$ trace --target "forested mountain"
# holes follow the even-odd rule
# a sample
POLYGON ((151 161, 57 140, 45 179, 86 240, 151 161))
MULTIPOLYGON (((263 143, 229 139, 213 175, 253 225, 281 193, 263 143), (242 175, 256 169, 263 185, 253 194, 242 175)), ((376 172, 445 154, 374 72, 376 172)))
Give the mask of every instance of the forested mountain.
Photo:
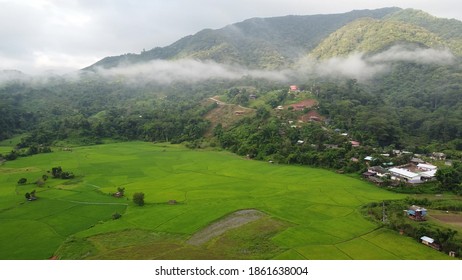
POLYGON ((389 15, 382 19, 362 18, 346 25, 330 35, 309 54, 316 58, 325 58, 348 55, 353 52, 359 52, 368 53, 380 51, 397 44, 413 44, 438 49, 447 48, 457 55, 462 55, 462 22, 454 20, 439 19, 431 16, 423 12, 410 9, 406 9, 389 15))
POLYGON ((110 68, 119 65, 124 65, 132 63, 145 62, 156 59, 177 59, 182 58, 209 59, 222 63, 235 63, 253 68, 274 68, 290 65, 314 48, 331 33, 348 23, 360 18, 368 17, 369 18, 380 19, 400 10, 399 8, 385 8, 374 10, 358 10, 342 14, 298 16, 288 16, 269 18, 255 18, 233 24, 217 30, 205 29, 194 35, 185 37, 167 47, 157 48, 137 54, 128 54, 105 58, 86 69, 92 69, 96 67, 110 68))

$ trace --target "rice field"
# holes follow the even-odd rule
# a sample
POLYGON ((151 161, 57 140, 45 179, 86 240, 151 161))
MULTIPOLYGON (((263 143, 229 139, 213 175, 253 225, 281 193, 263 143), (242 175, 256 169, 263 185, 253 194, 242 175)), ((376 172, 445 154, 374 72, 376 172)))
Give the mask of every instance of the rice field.
POLYGON ((404 198, 400 195, 382 190, 366 182, 326 170, 297 166, 276 165, 242 158, 224 151, 190 150, 178 145, 156 144, 141 142, 129 142, 72 148, 72 152, 55 149, 54 153, 37 155, 8 162, 0 167, 0 220, 2 227, 0 234, 0 259, 46 259, 50 258, 71 259, 447 259, 445 255, 383 228, 363 217, 359 211, 360 206, 369 202, 404 198), (242 209, 252 209, 263 213, 258 219, 230 229, 197 246, 187 241, 198 232, 242 209), (41 188, 33 183, 57 165, 75 174, 76 178, 67 180, 49 178, 41 188), (146 205, 139 207, 130 200, 135 192, 144 192, 146 205), (36 189, 37 201, 26 201, 24 194, 36 189), (116 192, 118 187, 125 187, 125 197, 116 198, 111 195, 116 192), (17 185, 18 179, 27 178, 27 185, 17 185), (112 220, 114 212, 122 214, 120 219, 112 220))

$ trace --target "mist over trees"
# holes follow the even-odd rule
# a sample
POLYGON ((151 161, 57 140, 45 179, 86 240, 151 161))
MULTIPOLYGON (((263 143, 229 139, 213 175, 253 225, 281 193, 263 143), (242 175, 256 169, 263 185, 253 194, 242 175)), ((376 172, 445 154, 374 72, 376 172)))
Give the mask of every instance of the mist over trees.
POLYGON ((45 76, 38 78, 11 71, 0 72, 0 141, 21 134, 13 151, 0 155, 0 161, 52 151, 49 147, 98 144, 107 141, 126 141, 135 140, 159 142, 184 143, 189 147, 218 146, 248 157, 276 162, 319 166, 351 172, 365 167, 353 160, 373 153, 378 149, 385 151, 404 149, 423 154, 435 151, 444 151, 451 157, 458 159, 462 148, 461 39, 462 22, 435 18, 419 11, 388 8, 370 11, 356 11, 339 15, 291 16, 267 19, 251 19, 216 30, 205 30, 179 40, 169 46, 142 52, 106 58, 80 72, 65 76, 45 76), (311 98, 317 101, 316 111, 324 118, 321 122, 309 122, 299 126, 291 124, 309 111, 275 110, 278 106, 290 104, 296 97, 287 90, 294 83, 311 98), (242 116, 230 123, 213 123, 206 115, 220 105, 206 101, 213 96, 222 96, 226 102, 253 112, 250 116, 242 116), (361 142, 361 147, 353 150, 347 139, 361 142), (348 139, 338 133, 348 133, 348 139))
MULTIPOLYGON (((289 137, 291 142, 306 138, 323 137, 314 132, 320 128, 312 125, 299 131, 280 135, 280 120, 274 119, 273 108, 289 100, 287 82, 245 77, 236 80, 220 79, 211 79, 200 82, 178 82, 167 85, 151 82, 136 84, 119 79, 101 77, 95 74, 83 74, 80 78, 73 81, 58 78, 44 83, 11 82, 0 85, 0 109, 3 114, 0 123, 0 140, 22 133, 27 132, 18 144, 18 148, 29 149, 27 153, 49 152, 45 147, 59 143, 92 144, 102 143, 103 139, 136 140, 177 143, 201 139, 205 133, 213 128, 204 116, 215 107, 202 102, 209 97, 224 94, 229 96, 231 102, 244 105, 248 103, 248 93, 235 92, 236 86, 244 85, 256 88, 258 95, 268 96, 266 103, 254 108, 263 115, 261 123, 258 117, 250 120, 243 120, 220 136, 220 141, 226 148, 235 145, 252 154, 257 147, 246 149, 238 133, 260 144, 268 141, 275 145, 272 149, 285 150, 279 146, 289 137), (255 138, 250 135, 264 134, 255 138), (262 133, 262 125, 267 129, 262 133)), ((393 63, 389 73, 377 76, 367 82, 360 82, 354 79, 324 77, 299 79, 299 84, 319 101, 319 112, 327 118, 329 127, 347 131, 357 140, 369 145, 385 147, 390 146, 412 148, 427 145, 433 141, 461 148, 457 141, 462 135, 462 98, 460 94, 460 78, 462 71, 460 64, 439 65, 398 62, 393 63)))

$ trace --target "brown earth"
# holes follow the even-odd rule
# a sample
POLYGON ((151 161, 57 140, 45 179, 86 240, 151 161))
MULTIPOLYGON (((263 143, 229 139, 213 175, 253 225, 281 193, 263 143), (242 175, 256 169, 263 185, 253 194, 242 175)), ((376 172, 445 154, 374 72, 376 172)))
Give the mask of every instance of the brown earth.
POLYGON ((326 119, 316 111, 312 110, 313 111, 309 111, 307 114, 303 115, 299 118, 299 120, 304 122, 317 121, 323 121, 326 119))
POLYGON ((287 110, 288 107, 293 107, 295 111, 296 110, 302 110, 305 108, 311 108, 317 105, 318 105, 318 101, 314 99, 306 99, 308 100, 304 100, 297 103, 291 104, 287 106, 285 106, 287 110))
POLYGON ((430 216, 440 221, 441 222, 453 225, 462 227, 462 215, 458 214, 450 213, 446 214, 433 214, 430 216))
POLYGON ((211 124, 209 131, 206 132, 206 136, 210 136, 213 130, 217 124, 221 123, 225 129, 233 124, 245 116, 251 115, 255 113, 254 109, 243 107, 239 105, 225 103, 218 100, 217 97, 211 98, 204 102, 205 105, 213 103, 217 103, 219 105, 205 115, 205 119, 210 120, 211 124))

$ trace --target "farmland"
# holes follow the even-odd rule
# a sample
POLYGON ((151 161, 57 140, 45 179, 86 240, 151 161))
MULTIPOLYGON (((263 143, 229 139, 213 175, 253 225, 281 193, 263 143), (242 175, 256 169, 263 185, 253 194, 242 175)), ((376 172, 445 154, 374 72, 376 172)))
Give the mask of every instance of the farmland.
POLYGON ((53 257, 63 259, 446 259, 445 255, 389 230, 382 228, 362 216, 359 210, 362 205, 370 202, 404 198, 400 194, 384 191, 360 180, 321 169, 273 164, 250 160, 222 151, 190 150, 179 145, 127 142, 74 148, 70 151, 62 151, 56 148, 53 153, 42 154, 7 162, 0 167, 0 220, 2 224, 0 235, 0 259, 47 259, 53 257), (69 180, 49 178, 41 188, 33 183, 55 165, 74 173, 76 177, 69 180), (197 237, 202 233, 213 230, 221 220, 230 223, 246 213, 252 215, 222 232, 197 237), (145 193, 145 206, 137 206, 130 200, 135 192, 145 193), (36 189, 37 201, 26 201, 24 194, 36 189), (111 194, 116 192, 118 187, 125 187, 125 197, 115 198, 111 194), (17 184, 19 178, 26 178, 28 183, 24 185, 17 184), (113 221, 112 215, 116 212, 123 216, 113 221))

